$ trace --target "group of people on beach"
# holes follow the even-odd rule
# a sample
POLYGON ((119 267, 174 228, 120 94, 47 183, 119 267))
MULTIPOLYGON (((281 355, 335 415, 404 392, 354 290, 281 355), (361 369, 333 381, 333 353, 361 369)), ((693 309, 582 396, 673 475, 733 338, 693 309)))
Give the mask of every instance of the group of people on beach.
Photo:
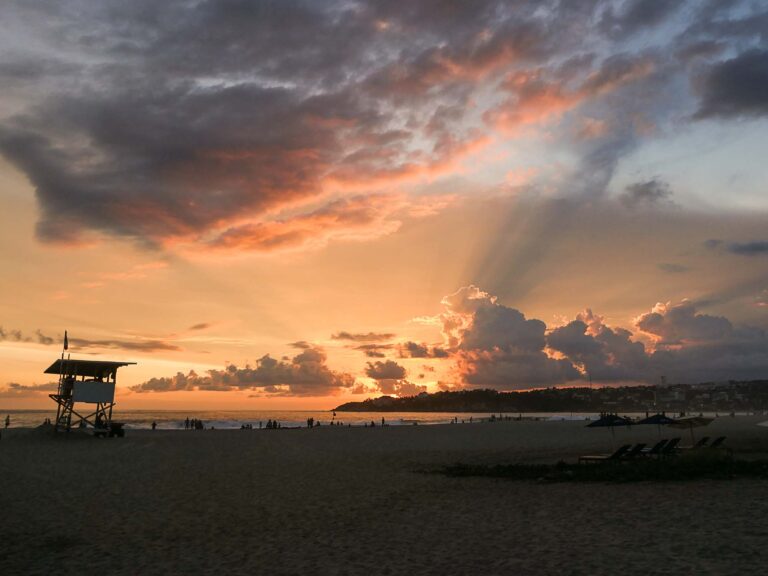
POLYGON ((185 430, 204 430, 204 423, 200 420, 195 418, 191 419, 187 417, 184 422, 185 424, 185 430))
MULTIPOLYGON (((364 427, 375 427, 376 425, 375 421, 371 420, 370 424, 366 423, 364 423, 364 427)), ((381 424, 379 424, 383 427, 388 425, 384 417, 381 417, 381 424)))
MULTIPOLYGON (((316 420, 312 417, 307 419, 307 427, 310 428, 321 426, 321 421, 316 420)), ((330 426, 343 426, 344 424, 340 421, 332 419, 329 423, 330 426)), ((334 415, 335 417, 335 412, 334 415)))

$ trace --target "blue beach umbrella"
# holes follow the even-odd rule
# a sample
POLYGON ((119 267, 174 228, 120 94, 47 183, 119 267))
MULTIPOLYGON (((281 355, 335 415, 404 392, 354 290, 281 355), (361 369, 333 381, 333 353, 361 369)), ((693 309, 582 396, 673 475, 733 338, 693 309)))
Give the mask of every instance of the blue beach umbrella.
POLYGON ((642 424, 657 425, 659 436, 661 435, 661 425, 669 425, 675 422, 675 420, 661 413, 658 413, 651 416, 645 418, 637 422, 637 424, 644 425, 642 424))
POLYGON ((633 424, 631 419, 619 416, 615 414, 603 414, 599 419, 589 423, 586 427, 609 427, 612 435, 612 440, 615 439, 615 426, 629 426, 633 424))

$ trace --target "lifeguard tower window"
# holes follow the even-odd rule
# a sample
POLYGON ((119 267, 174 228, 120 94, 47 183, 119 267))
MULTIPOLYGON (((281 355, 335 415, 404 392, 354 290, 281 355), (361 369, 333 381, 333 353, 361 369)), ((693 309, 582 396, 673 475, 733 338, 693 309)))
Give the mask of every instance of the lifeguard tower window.
POLYGON ((123 362, 63 359, 54 362, 44 373, 49 374, 59 374, 59 387, 57 393, 48 395, 58 404, 55 426, 56 430, 62 429, 71 430, 73 416, 80 419, 76 423, 81 427, 91 425, 96 435, 113 435, 122 436, 122 425, 112 424, 112 410, 114 403, 117 369, 135 362, 123 362), (80 414, 75 408, 75 403, 95 404, 95 410, 87 415, 80 414))

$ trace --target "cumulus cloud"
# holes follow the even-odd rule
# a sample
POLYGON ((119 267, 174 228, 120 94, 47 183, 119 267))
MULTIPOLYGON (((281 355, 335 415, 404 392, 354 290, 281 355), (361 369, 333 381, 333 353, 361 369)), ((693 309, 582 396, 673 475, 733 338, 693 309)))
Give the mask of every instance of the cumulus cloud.
POLYGON ((550 357, 545 351, 545 324, 539 320, 526 318, 520 311, 500 304, 495 297, 470 284, 441 300, 447 310, 441 315, 446 342, 451 351, 461 378, 468 385, 491 387, 503 389, 516 389, 555 384, 578 378, 580 374, 569 361, 550 357))
POLYGON ((448 352, 440 346, 431 346, 425 343, 420 343, 412 341, 407 341, 397 345, 398 354, 402 358, 444 358, 448 356, 448 352))
POLYGON ((400 380, 405 378, 406 374, 406 369, 393 360, 382 361, 368 362, 364 373, 369 377, 375 380, 400 380))
POLYGON ((377 344, 361 344, 352 348, 362 352, 368 357, 373 358, 382 358, 386 357, 386 350, 389 350, 393 348, 393 345, 377 344))
POLYGON ((651 312, 639 316, 635 322, 637 329, 651 336, 654 340, 654 349, 648 358, 655 373, 666 375, 674 380, 687 382, 718 381, 733 379, 745 380, 763 378, 768 371, 768 335, 763 329, 749 326, 734 326, 727 318, 700 313, 692 301, 683 301, 676 304, 657 304, 651 312))
POLYGON ((193 371, 186 374, 179 373, 171 377, 154 378, 130 388, 135 392, 160 392, 201 390, 216 391, 250 390, 269 395, 321 396, 351 389, 355 384, 355 378, 347 373, 334 371, 327 366, 327 356, 321 348, 307 348, 289 360, 277 360, 268 355, 257 360, 255 366, 247 365, 241 368, 231 363, 222 370, 210 370, 201 375, 193 371))
POLYGON ((410 396, 414 396, 427 391, 427 387, 425 386, 416 384, 406 380, 383 379, 377 381, 377 391, 386 395, 396 395, 400 397, 410 396))
POLYGON ((367 376, 375 381, 375 391, 386 395, 409 396, 416 395, 427 390, 426 386, 418 385, 406 380, 407 372, 405 368, 392 360, 368 362, 364 372, 367 376))
POLYGON ((635 320, 635 324, 638 329, 655 337, 661 345, 720 340, 730 336, 733 331, 733 326, 726 318, 697 313, 695 304, 687 299, 677 304, 667 303, 657 303, 651 312, 643 314, 635 320))
POLYGON ((733 325, 727 318, 701 313, 693 302, 686 300, 676 303, 659 304, 636 319, 632 330, 607 325, 602 317, 588 309, 563 325, 549 329, 540 320, 526 319, 523 313, 499 303, 496 299, 475 287, 469 287, 458 293, 483 294, 480 304, 474 300, 464 309, 464 298, 448 299, 465 311, 461 321, 455 321, 456 312, 449 308, 441 317, 446 318, 445 338, 455 344, 449 351, 461 383, 470 386, 486 386, 506 390, 556 385, 590 378, 597 382, 656 382, 662 374, 674 381, 685 382, 762 378, 768 370, 768 335, 760 328, 733 325))
POLYGON ((595 381, 611 382, 622 381, 642 381, 650 378, 649 363, 644 344, 631 340, 632 333, 626 329, 609 327, 604 323, 603 318, 588 309, 578 315, 576 319, 563 326, 554 329, 546 336, 549 348, 562 354, 582 371, 583 375, 595 381))

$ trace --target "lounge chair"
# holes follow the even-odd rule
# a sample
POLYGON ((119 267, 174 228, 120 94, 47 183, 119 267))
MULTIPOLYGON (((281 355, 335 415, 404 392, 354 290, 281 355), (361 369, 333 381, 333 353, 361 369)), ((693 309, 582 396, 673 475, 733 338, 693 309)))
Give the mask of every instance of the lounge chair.
POLYGON ((620 459, 633 459, 641 455, 646 446, 646 443, 638 443, 623 455, 620 459))
POLYGON ((726 439, 725 435, 717 438, 708 446, 709 449, 713 449, 720 448, 723 444, 726 439))
POLYGON ((668 441, 664 447, 660 450, 659 455, 660 457, 664 457, 672 455, 676 452, 678 445, 681 439, 679 436, 668 441))
POLYGON ((702 448, 706 446, 709 440, 709 436, 706 436, 702 438, 697 442, 693 446, 694 449, 702 448))
POLYGON ((627 444, 622 446, 613 453, 612 454, 594 455, 579 456, 579 463, 584 462, 598 462, 611 461, 618 460, 628 452, 632 446, 631 444, 627 444))
POLYGON ((679 447, 678 450, 694 450, 698 449, 705 448, 709 440, 709 436, 705 436, 691 446, 679 447))
POLYGON ((642 456, 658 456, 667 443, 667 439, 662 439, 649 449, 642 450, 642 456))

